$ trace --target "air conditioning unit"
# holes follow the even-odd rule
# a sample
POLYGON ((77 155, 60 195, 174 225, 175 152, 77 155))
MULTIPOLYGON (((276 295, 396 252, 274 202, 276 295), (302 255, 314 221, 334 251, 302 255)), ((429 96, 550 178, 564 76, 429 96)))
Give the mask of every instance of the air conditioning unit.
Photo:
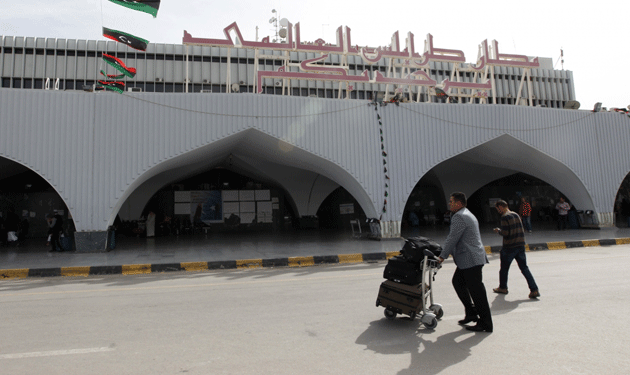
POLYGON ((141 92, 143 91, 142 88, 138 87, 130 87, 126 90, 129 92, 141 92))
POLYGON ((210 83, 210 80, 206 79, 204 79, 203 78, 202 83, 206 84, 210 83))
POLYGON ((231 90, 234 92, 238 92, 240 91, 240 87, 239 84, 235 83, 231 85, 231 90))
POLYGON ((155 82, 163 82, 165 81, 161 78, 155 78, 155 82))
POLYGON ((212 90, 200 90, 200 93, 212 93, 212 90))
POLYGON ((277 81, 275 84, 275 86, 281 86, 282 84, 282 82, 281 81, 277 81))

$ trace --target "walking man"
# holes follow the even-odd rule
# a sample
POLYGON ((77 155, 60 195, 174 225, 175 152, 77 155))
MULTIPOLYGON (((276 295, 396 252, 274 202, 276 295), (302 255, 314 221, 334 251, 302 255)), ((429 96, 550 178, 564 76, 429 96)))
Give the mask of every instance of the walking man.
POLYGON ((482 279, 482 267, 489 262, 480 237, 479 226, 477 219, 466 207, 467 200, 464 193, 456 192, 451 194, 449 202, 449 207, 452 212, 450 230, 439 258, 440 263, 452 255, 457 268, 454 273, 452 281, 455 291, 465 308, 465 317, 458 323, 464 325, 471 322, 477 322, 476 326, 467 326, 466 329, 477 332, 493 332, 493 324, 485 286, 482 279))
POLYGON ((515 212, 509 210, 507 202, 503 200, 499 200, 495 205, 496 209, 501 216, 501 228, 494 228, 494 231, 503 237, 503 246, 500 253, 500 258, 501 262, 499 276, 499 287, 492 290, 496 293, 507 294, 508 292, 507 282, 508 278, 508 272, 512 261, 516 259, 519 268, 527 281, 530 291, 529 298, 534 299, 540 296, 539 290, 529 269, 526 260, 524 234, 523 226, 519 217, 515 212))

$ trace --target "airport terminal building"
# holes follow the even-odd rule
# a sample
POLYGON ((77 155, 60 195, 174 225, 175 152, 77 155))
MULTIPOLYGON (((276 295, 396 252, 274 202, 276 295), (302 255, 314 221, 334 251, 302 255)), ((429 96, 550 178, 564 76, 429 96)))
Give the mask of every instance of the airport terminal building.
POLYGON ((244 41, 236 23, 226 26, 224 36, 215 39, 199 38, 184 32, 183 44, 150 44, 143 52, 113 41, 77 40, 0 36, 0 212, 12 207, 44 231, 43 214, 59 209, 70 220, 77 251, 105 250, 108 229, 118 220, 142 236, 147 215, 153 211, 166 227, 164 235, 205 230, 277 231, 310 228, 350 229, 352 220, 376 219, 380 225, 379 238, 399 237, 413 211, 427 226, 441 221, 451 191, 461 191, 474 198, 470 203, 482 222, 495 220, 490 208, 496 197, 517 202, 519 196, 528 196, 543 221, 552 214, 549 209, 560 195, 567 197, 593 226, 614 226, 616 205, 624 194, 629 165, 630 119, 626 114, 576 109, 573 72, 553 69, 552 59, 500 53, 497 41, 480 43, 478 60, 469 63, 461 50, 441 48, 429 33, 422 48, 415 49, 414 35, 409 32, 403 44, 396 31, 389 46, 373 48, 353 46, 349 27, 337 29, 337 43, 300 41, 298 25, 288 25, 288 36, 281 41, 244 41), (134 74, 115 77, 111 62, 134 74))

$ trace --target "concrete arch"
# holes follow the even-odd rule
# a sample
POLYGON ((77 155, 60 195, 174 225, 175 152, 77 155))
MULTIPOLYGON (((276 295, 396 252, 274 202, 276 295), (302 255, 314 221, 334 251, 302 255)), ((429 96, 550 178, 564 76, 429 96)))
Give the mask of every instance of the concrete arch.
POLYGON ((469 196, 488 183, 500 178, 519 172, 525 173, 547 182, 563 193, 577 207, 582 210, 595 210, 595 204, 588 189, 581 180, 568 166, 556 159, 528 145, 520 140, 509 135, 505 134, 475 147, 444 161, 438 164, 431 169, 443 186, 446 201, 453 191, 460 191, 469 196))
POLYGON ((335 189, 342 186, 355 197, 365 212, 374 216, 376 212, 367 193, 355 178, 347 171, 332 162, 255 129, 248 129, 166 161, 149 170, 131 184, 113 208, 109 220, 109 226, 114 221, 116 214, 122 211, 121 217, 139 217, 141 211, 152 196, 161 188, 171 182, 193 176, 217 166, 221 166, 282 187, 287 191, 293 202, 296 213, 301 216, 315 215, 321 203, 335 189))
POLYGON ((0 171, 2 171, 0 174, 0 178, 4 179, 6 178, 10 178, 27 170, 36 174, 50 186, 54 190, 70 213, 69 217, 70 215, 72 218, 72 211, 68 202, 64 197, 59 191, 53 182, 51 181, 36 170, 25 164, 19 161, 13 159, 9 157, 4 157, 0 156, 0 171))

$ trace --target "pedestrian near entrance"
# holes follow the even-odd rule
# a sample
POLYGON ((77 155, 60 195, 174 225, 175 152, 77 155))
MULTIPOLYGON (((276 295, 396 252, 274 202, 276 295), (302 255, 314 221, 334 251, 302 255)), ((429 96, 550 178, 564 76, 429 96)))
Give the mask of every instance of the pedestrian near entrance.
POLYGON ((50 252, 62 252, 63 250, 62 245, 61 247, 60 237, 63 229, 61 216, 57 214, 53 215, 49 214, 46 217, 47 223, 49 228, 48 233, 48 238, 47 245, 52 246, 50 252))
POLYGON ((568 213, 571 208, 571 205, 565 201, 564 197, 560 197, 559 201, 555 207, 558 212, 558 217, 557 230, 563 230, 567 229, 568 225, 568 213))
POLYGON ((503 238, 503 246, 500 253, 500 258, 501 262, 499 276, 499 287, 492 290, 496 293, 503 294, 508 294, 508 288, 507 284, 508 278, 508 272, 512 261, 516 259, 519 268, 527 281, 530 291, 529 298, 535 299, 540 296, 539 290, 529 269, 526 260, 524 234, 523 226, 519 215, 509 209, 507 202, 503 200, 499 200, 495 205, 497 211, 501 216, 501 228, 494 228, 495 233, 500 234, 503 238))
POLYGON ((524 228, 524 229, 528 231, 528 233, 532 233, 531 218, 531 206, 527 201, 525 197, 522 197, 519 212, 524 228))
POLYGON ((483 266, 489 262, 480 236, 478 220, 466 207, 467 200, 464 193, 457 192, 450 194, 449 207, 452 212, 450 230, 439 258, 440 264, 451 255, 457 267, 453 276, 452 283, 457 295, 465 308, 465 317, 458 323, 464 325, 471 322, 477 322, 476 326, 467 326, 466 329, 477 332, 493 332, 493 324, 485 287, 483 283, 482 270, 483 266))

